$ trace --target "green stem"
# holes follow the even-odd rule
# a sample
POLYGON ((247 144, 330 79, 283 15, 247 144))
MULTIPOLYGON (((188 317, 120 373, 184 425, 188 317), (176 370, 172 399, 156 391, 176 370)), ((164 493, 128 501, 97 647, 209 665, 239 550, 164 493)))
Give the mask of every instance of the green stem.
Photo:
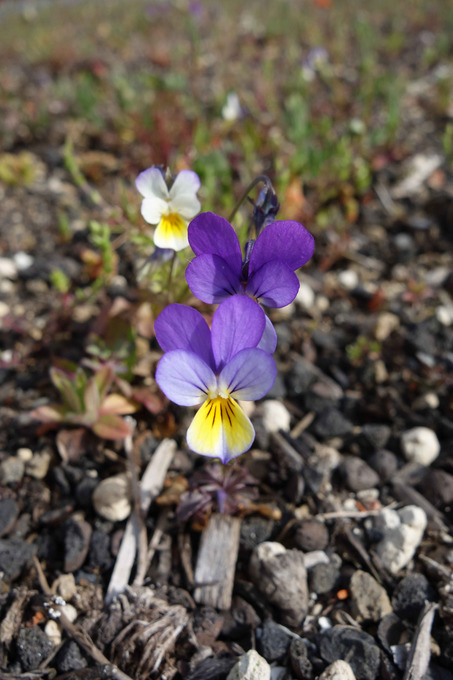
POLYGON ((261 182, 266 183, 272 190, 272 184, 269 178, 265 175, 259 175, 249 184, 234 207, 232 212, 228 219, 229 222, 231 223, 233 219, 240 207, 247 197, 251 191, 257 184, 261 182))
POLYGON ((167 304, 170 304, 171 298, 171 286, 174 268, 174 266, 176 258, 176 251, 174 251, 170 265, 169 274, 167 282, 167 304))

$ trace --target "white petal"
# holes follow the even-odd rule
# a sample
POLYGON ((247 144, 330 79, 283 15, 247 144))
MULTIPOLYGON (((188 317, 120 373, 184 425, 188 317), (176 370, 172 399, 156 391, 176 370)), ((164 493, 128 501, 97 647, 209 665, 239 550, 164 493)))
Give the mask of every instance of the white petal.
POLYGON ((151 197, 143 199, 141 207, 141 213, 146 222, 150 224, 158 224, 163 216, 168 212, 168 203, 161 198, 155 197, 151 197))
POLYGON ((188 170, 181 170, 178 174, 170 190, 170 197, 173 201, 179 194, 187 194, 195 196, 200 187, 200 180, 198 176, 195 172, 188 170))
POLYGON ((157 197, 161 199, 168 199, 169 195, 168 189, 161 171, 155 167, 151 167, 138 175, 135 182, 137 190, 146 198, 157 197))
POLYGON ((181 215, 185 220, 191 220, 200 211, 201 205, 199 201, 194 194, 185 193, 183 194, 178 194, 175 198, 171 199, 169 206, 171 212, 175 212, 181 215))

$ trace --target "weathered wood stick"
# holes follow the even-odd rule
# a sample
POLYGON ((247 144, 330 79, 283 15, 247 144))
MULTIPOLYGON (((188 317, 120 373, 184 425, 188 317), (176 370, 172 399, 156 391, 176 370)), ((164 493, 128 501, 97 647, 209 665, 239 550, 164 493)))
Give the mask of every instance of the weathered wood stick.
POLYGON ((230 609, 231 603, 237 557, 239 545, 240 529, 240 519, 224 515, 216 514, 210 518, 208 527, 203 532, 200 545, 195 572, 195 582, 201 585, 194 590, 194 598, 196 602, 214 607, 223 610, 230 609))

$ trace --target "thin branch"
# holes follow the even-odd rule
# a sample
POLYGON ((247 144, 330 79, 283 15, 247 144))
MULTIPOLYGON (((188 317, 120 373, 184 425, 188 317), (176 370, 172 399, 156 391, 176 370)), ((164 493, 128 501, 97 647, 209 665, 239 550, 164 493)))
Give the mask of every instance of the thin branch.
POLYGON ((240 207, 254 187, 261 182, 265 183, 272 188, 272 185, 269 178, 265 175, 259 175, 249 184, 235 205, 231 214, 228 219, 229 222, 233 222, 232 221, 240 207))

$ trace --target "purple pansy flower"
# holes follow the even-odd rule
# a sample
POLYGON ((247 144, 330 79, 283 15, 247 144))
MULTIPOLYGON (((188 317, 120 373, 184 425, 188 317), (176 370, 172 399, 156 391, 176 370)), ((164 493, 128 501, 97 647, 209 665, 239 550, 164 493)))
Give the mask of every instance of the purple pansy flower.
POLYGON ((254 428, 237 400, 255 400, 263 397, 272 386, 276 376, 276 366, 271 356, 257 346, 261 339, 265 328, 265 315, 261 308, 246 296, 234 296, 223 302, 214 313, 211 331, 200 312, 183 305, 173 304, 164 309, 155 322, 155 335, 165 353, 159 362, 156 372, 156 382, 169 399, 182 406, 200 406, 187 432, 187 441, 190 448, 197 453, 211 457, 219 457, 224 464, 249 449, 253 442, 254 428))
POLYGON ((218 303, 234 294, 246 294, 261 303, 270 307, 283 307, 293 301, 299 289, 299 281, 294 271, 310 260, 314 250, 314 238, 303 226, 294 221, 277 221, 270 224, 263 229, 256 240, 248 242, 243 260, 239 240, 233 227, 223 218, 211 213, 202 213, 191 221, 188 231, 189 243, 196 256, 189 264, 186 271, 186 279, 193 294, 202 301, 208 303, 218 303))

